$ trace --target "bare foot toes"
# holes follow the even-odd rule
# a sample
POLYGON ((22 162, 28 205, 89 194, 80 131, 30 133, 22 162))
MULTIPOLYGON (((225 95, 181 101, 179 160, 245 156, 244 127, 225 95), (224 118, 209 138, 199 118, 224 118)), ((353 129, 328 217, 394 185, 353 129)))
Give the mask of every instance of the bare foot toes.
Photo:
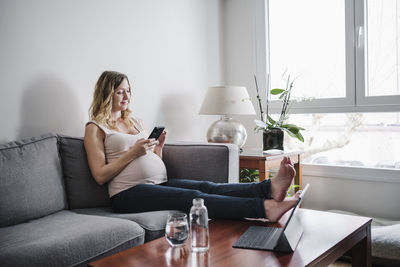
POLYGON ((272 222, 277 222, 282 216, 285 213, 293 207, 294 207, 298 200, 298 197, 293 197, 292 199, 288 200, 281 201, 279 202, 273 199, 267 200, 264 201, 264 205, 267 219, 272 222))
POLYGON ((296 173, 296 172, 291 161, 289 157, 284 157, 282 161, 281 162, 279 170, 275 177, 271 179, 271 195, 274 200, 279 201, 283 201, 285 198, 289 187, 296 173))

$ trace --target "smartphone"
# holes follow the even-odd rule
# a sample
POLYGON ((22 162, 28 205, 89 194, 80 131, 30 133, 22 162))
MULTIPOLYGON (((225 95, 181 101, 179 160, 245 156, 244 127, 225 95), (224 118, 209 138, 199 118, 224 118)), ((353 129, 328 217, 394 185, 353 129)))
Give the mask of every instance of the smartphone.
POLYGON ((161 135, 165 128, 166 127, 160 126, 155 126, 148 138, 148 139, 155 138, 153 139, 158 140, 159 136, 161 135))

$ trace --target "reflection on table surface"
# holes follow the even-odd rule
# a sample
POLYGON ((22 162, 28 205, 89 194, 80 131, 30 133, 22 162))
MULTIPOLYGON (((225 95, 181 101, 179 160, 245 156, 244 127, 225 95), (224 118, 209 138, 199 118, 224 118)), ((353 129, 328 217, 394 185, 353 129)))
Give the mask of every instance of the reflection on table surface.
POLYGON ((207 267, 211 266, 210 261, 209 252, 200 253, 196 252, 192 252, 187 243, 183 246, 179 247, 169 247, 166 251, 164 255, 167 266, 190 266, 203 267, 207 267))

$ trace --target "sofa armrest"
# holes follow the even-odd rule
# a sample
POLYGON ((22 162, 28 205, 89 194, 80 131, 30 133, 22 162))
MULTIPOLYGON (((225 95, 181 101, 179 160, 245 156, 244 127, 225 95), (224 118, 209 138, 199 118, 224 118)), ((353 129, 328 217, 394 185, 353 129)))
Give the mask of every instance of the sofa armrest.
POLYGON ((167 174, 169 179, 179 179, 206 180, 221 183, 235 183, 239 182, 239 149, 237 145, 231 144, 199 143, 169 143, 164 145, 163 154, 163 160, 167 169, 167 174))

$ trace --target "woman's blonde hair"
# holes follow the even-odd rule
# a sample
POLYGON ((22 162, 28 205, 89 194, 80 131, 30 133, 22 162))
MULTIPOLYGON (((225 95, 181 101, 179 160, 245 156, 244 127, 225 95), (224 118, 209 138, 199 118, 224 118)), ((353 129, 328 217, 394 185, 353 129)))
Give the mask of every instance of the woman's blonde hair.
MULTIPOLYGON (((113 71, 104 71, 100 76, 96 84, 93 96, 93 100, 91 105, 89 109, 89 114, 90 120, 96 121, 98 123, 106 126, 111 129, 117 129, 116 122, 111 116, 112 107, 113 103, 113 97, 115 89, 126 79, 130 88, 130 84, 128 78, 125 74, 113 71)), ((130 126, 134 126, 133 119, 130 117, 131 111, 128 107, 127 109, 121 112, 121 118, 130 126)))

